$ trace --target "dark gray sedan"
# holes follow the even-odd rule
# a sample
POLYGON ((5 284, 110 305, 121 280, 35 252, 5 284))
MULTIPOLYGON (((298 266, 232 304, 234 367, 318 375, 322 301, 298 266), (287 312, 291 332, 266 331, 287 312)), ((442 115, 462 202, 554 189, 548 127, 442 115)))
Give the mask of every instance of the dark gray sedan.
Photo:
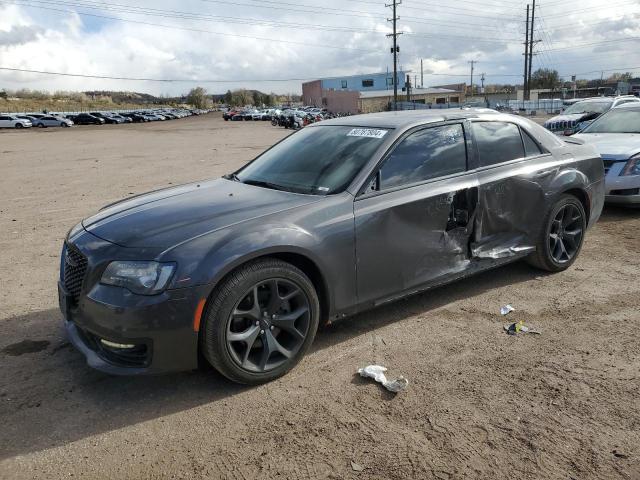
POLYGON ((527 119, 484 111, 385 112, 320 122, 289 136, 238 171, 223 178, 161 190, 110 205, 71 229, 63 245, 59 283, 60 304, 71 341, 86 357, 90 366, 115 374, 135 374, 194 369, 202 357, 233 381, 252 384, 268 381, 283 375, 307 353, 320 323, 341 318, 411 294, 520 259, 553 273, 567 269, 578 257, 587 229, 598 220, 605 199, 603 162, 593 148, 577 140, 562 140, 527 119))

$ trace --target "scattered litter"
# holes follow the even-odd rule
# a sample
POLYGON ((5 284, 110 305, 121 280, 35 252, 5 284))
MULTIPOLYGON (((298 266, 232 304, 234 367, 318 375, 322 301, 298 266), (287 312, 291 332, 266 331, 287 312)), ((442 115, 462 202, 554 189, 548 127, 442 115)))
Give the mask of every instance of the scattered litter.
POLYGON ((409 383, 407 379, 401 376, 396 379, 391 381, 387 379, 385 373, 388 369, 385 367, 377 365, 370 365, 363 368, 358 369, 357 373, 364 377, 373 378, 376 382, 380 383, 388 390, 395 393, 402 391, 407 387, 409 383))
POLYGON ((501 306, 500 312, 503 316, 507 315, 512 312, 516 309, 509 304, 502 307, 501 306))
POLYGON ((360 472, 364 470, 364 467, 361 465, 353 461, 351 461, 351 466, 354 471, 360 472))
POLYGON ((523 320, 518 321, 520 322, 513 323, 509 325, 504 325, 504 329, 508 335, 516 335, 520 333, 527 333, 540 335, 541 332, 533 329, 525 325, 523 320))
POLYGON ((613 450, 612 453, 615 457, 624 459, 628 459, 629 457, 630 456, 626 454, 618 451, 617 450, 613 450))

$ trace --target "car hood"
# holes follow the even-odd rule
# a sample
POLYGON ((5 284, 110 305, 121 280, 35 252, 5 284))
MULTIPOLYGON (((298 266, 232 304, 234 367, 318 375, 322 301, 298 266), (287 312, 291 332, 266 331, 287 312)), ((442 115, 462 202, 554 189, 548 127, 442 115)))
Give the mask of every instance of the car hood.
POLYGON ((640 152, 640 134, 610 133, 581 133, 573 136, 573 138, 579 138, 590 144, 594 145, 603 158, 613 160, 627 160, 632 156, 640 152))
POLYGON ((134 197, 105 207, 95 215, 86 219, 82 223, 87 231, 102 239, 125 247, 166 249, 207 233, 246 221, 319 201, 324 197, 297 194, 257 187, 225 179, 219 179, 165 189, 134 197))

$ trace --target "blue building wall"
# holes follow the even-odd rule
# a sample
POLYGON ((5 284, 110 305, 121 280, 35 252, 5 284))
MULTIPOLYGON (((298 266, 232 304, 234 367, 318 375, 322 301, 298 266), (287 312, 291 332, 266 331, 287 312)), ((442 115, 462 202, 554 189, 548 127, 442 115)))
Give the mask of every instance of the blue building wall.
MULTIPOLYGON (((386 90, 393 90, 393 72, 388 73, 382 72, 380 73, 321 79, 322 89, 331 90, 373 91, 386 90)), ((398 90, 400 90, 405 87, 406 81, 406 72, 397 71, 398 90)))

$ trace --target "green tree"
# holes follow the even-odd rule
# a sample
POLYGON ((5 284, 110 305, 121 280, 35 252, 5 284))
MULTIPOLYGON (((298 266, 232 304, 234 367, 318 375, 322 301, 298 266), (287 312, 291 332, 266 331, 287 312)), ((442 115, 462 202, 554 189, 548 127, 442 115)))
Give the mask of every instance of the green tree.
POLYGON ((207 103, 206 95, 207 93, 205 89, 201 87, 198 87, 191 89, 187 96, 187 103, 188 103, 198 109, 205 108, 207 103))
POLYGON ((225 95, 224 98, 224 102, 228 105, 232 105, 233 101, 233 95, 231 91, 229 90, 228 90, 225 95))
POLYGON ((545 68, 541 68, 532 73, 531 80, 531 88, 536 89, 553 89, 557 88, 560 84, 560 80, 558 71, 545 68))
POLYGON ((253 102, 254 106, 259 107, 261 106, 263 102, 262 95, 260 92, 256 91, 255 90, 252 94, 253 102))
POLYGON ((624 73, 615 72, 617 73, 614 73, 608 77, 607 81, 612 82, 617 82, 619 81, 626 82, 630 81, 633 77, 632 73, 628 72, 624 73))

